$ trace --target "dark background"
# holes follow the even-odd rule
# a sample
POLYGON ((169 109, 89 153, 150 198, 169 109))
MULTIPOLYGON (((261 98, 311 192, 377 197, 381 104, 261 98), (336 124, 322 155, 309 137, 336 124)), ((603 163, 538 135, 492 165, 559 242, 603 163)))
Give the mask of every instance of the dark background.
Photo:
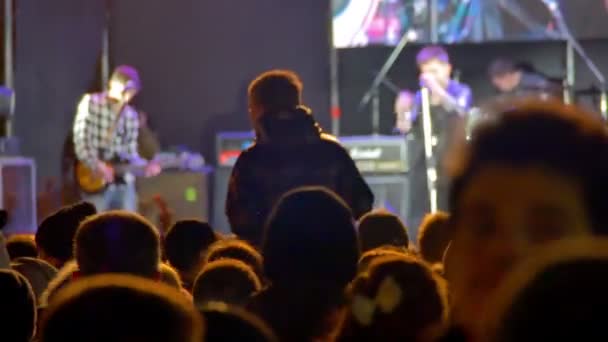
POLYGON ((15 85, 17 97, 16 105, 15 132, 21 140, 22 153, 36 158, 39 179, 59 175, 61 150, 67 133, 71 126, 76 104, 82 94, 90 88, 96 76, 96 66, 100 52, 103 23, 103 2, 87 0, 57 0, 49 1, 27 0, 17 0, 16 5, 16 70, 15 85))
MULTIPOLYGON (((129 63, 141 70, 144 88, 136 104, 148 112, 165 145, 184 145, 196 151, 201 151, 211 161, 215 131, 249 129, 245 96, 245 86, 256 74, 271 68, 289 68, 299 72, 305 84, 305 100, 316 112, 317 117, 327 127, 329 122, 328 33, 329 3, 323 0, 267 0, 245 1, 230 0, 216 1, 184 0, 121 0, 112 2, 112 65, 129 63)), ((17 43, 16 82, 17 94, 16 133, 22 139, 22 152, 37 159, 39 179, 59 176, 62 144, 70 128, 78 98, 96 83, 104 15, 104 0, 17 0, 17 43)))

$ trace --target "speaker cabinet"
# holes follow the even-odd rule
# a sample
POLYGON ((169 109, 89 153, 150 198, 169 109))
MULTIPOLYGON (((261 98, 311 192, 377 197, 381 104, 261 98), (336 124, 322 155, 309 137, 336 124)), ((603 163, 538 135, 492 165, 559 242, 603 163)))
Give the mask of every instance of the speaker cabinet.
POLYGON ((225 205, 228 188, 229 179, 232 171, 232 167, 218 167, 215 171, 214 177, 213 198, 213 205, 212 226, 217 231, 223 233, 230 233, 231 231, 229 222, 225 212, 225 205))
POLYGON ((374 208, 378 209, 380 208, 385 209, 400 217, 404 222, 408 223, 408 217, 407 217, 409 201, 408 196, 408 190, 409 186, 408 182, 408 178, 406 174, 381 175, 363 174, 364 178, 370 187, 375 197, 374 208))
POLYGON ((4 230, 5 234, 26 233, 33 233, 37 230, 36 199, 36 172, 35 163, 33 159, 18 157, 0 157, 0 184, 1 200, 0 207, 8 211, 8 222, 4 230))
POLYGON ((163 209, 158 200, 160 197, 166 204, 168 209, 174 214, 173 219, 177 220, 194 218, 208 221, 209 217, 208 184, 208 179, 209 171, 174 171, 168 170, 155 177, 138 179, 137 184, 139 208, 139 212, 155 224, 160 225, 159 216, 163 209))

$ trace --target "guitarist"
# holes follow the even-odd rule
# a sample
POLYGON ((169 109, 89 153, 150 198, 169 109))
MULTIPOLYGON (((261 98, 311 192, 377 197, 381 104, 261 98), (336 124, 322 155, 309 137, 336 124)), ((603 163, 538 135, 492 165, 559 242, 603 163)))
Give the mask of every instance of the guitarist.
MULTIPOLYGON (((100 93, 86 94, 80 102, 73 127, 74 145, 77 159, 105 180, 108 185, 105 190, 97 194, 83 194, 84 199, 96 205, 98 211, 121 209, 137 211, 137 197, 133 175, 128 174, 124 175, 116 174, 111 162, 118 160, 129 163, 141 163, 142 159, 138 153, 138 136, 139 124, 138 113, 128 104, 141 89, 141 83, 137 70, 130 66, 123 65, 116 68, 110 78, 107 91, 100 93)), ((145 176, 152 176, 160 173, 160 165, 151 162, 145 169, 145 176)))
MULTIPOLYGON (((433 165, 427 165, 424 148, 424 140, 422 120, 422 96, 420 91, 416 94, 411 111, 405 113, 403 120, 409 121, 396 128, 403 133, 408 133, 408 161, 410 166, 409 193, 410 202, 408 216, 408 224, 412 229, 412 237, 416 239, 416 230, 425 214, 430 211, 429 191, 427 185, 427 167, 432 166, 436 169, 438 178, 436 184, 438 210, 447 212, 447 192, 448 180, 446 176, 446 158, 448 154, 448 147, 456 146, 466 138, 464 127, 467 112, 472 104, 472 92, 469 87, 456 81, 451 78, 452 68, 447 51, 442 46, 427 46, 418 53, 416 60, 420 73, 420 85, 429 89, 433 142, 433 165)), ((397 100, 396 111, 404 111, 400 96, 397 100)))

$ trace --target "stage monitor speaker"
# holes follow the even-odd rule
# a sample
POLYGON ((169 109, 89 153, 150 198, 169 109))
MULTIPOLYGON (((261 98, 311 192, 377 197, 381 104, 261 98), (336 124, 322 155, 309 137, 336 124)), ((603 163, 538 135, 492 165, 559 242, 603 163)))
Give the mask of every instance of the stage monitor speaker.
POLYGON ((137 184, 139 208, 139 212, 155 224, 160 225, 159 216, 162 209, 158 202, 155 198, 159 197, 166 203, 169 210, 174 214, 173 220, 189 219, 193 218, 208 221, 209 202, 208 199, 208 171, 174 171, 168 170, 155 177, 138 179, 137 184))
POLYGON ((213 199, 213 206, 212 225, 216 231, 227 234, 231 232, 230 225, 227 217, 225 213, 225 204, 228 187, 229 179, 232 171, 232 167, 217 167, 214 176, 213 199))
POLYGON ((8 211, 8 219, 6 227, 4 229, 5 234, 26 233, 34 233, 37 228, 36 199, 36 170, 35 163, 33 159, 18 157, 0 157, 0 184, 1 200, 0 207, 8 211))
POLYGON ((375 197, 374 208, 378 209, 380 208, 385 209, 398 216, 407 224, 408 220, 407 214, 409 201, 408 198, 408 178, 406 174, 382 175, 363 174, 365 180, 370 187, 375 197))

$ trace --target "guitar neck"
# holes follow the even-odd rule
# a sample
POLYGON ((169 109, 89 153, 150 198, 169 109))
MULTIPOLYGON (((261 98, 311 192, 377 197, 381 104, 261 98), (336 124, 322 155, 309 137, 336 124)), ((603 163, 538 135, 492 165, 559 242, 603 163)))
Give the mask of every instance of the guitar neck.
POLYGON ((129 173, 133 174, 136 176, 143 176, 147 167, 151 163, 158 164, 163 169, 173 168, 184 169, 197 170, 204 166, 204 159, 199 155, 198 155, 184 153, 179 155, 167 157, 159 157, 150 162, 125 163, 121 162, 111 163, 112 166, 116 174, 121 175, 129 173))
POLYGON ((144 164, 114 164, 113 166, 115 173, 120 174, 125 174, 129 173, 138 174, 143 173, 146 168, 148 164, 148 163, 144 164))
MULTIPOLYGON (((123 163, 113 164, 114 169, 115 173, 120 174, 132 173, 138 176, 142 175, 150 163, 151 162, 142 163, 134 164, 123 163)), ((159 164, 162 169, 175 167, 180 168, 184 166, 183 160, 177 159, 170 159, 166 160, 155 161, 153 162, 159 164)))

